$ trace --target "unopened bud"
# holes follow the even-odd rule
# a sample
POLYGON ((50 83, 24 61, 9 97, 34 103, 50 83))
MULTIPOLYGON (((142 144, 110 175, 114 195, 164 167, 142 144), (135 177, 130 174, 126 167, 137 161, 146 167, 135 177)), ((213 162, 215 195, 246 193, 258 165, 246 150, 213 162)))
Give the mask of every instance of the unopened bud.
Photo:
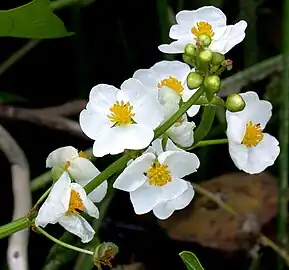
POLYGON ((198 41, 200 44, 201 45, 205 47, 208 47, 211 43, 211 37, 209 35, 205 34, 202 34, 198 36, 198 41))
POLYGON ((202 85, 203 79, 203 78, 199 73, 195 72, 190 72, 188 76, 187 77, 187 84, 189 89, 194 89, 200 87, 201 83, 202 85))
POLYGON ((210 75, 205 78, 204 83, 205 87, 213 93, 217 93, 220 89, 221 81, 219 77, 220 76, 214 75, 210 75))
POLYGON ((193 62, 191 57, 185 54, 183 54, 182 57, 184 62, 192 66, 193 62))
POLYGON ((245 102, 241 95, 237 93, 233 93, 228 96, 226 102, 226 108, 231 112, 237 112, 242 111, 245 107, 245 102))
POLYGON ((222 54, 218 52, 213 52, 212 60, 212 64, 215 65, 221 65, 225 59, 225 56, 222 54))
POLYGON ((207 63, 211 62, 213 55, 213 53, 209 50, 203 50, 205 51, 201 51, 199 54, 199 58, 202 62, 206 62, 207 63))
POLYGON ((190 56, 188 57, 193 57, 195 56, 196 48, 193 44, 187 44, 185 48, 185 52, 184 50, 185 55, 190 56))
POLYGON ((233 61, 229 59, 225 60, 224 60, 222 64, 223 66, 227 68, 228 72, 229 71, 232 69, 233 65, 233 61))

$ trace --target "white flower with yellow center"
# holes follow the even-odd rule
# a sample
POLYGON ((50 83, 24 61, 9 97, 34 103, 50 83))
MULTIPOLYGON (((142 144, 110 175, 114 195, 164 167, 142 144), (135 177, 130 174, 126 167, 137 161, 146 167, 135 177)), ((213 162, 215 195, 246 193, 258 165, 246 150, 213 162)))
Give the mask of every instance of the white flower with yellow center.
MULTIPOLYGON (((149 69, 141 69, 135 72, 133 76, 144 84, 149 92, 162 104, 165 114, 164 122, 175 113, 179 108, 180 101, 185 102, 195 93, 197 89, 191 90, 187 87, 186 79, 188 75, 192 70, 187 64, 177 61, 162 61, 157 63, 149 69)), ((173 127, 169 129, 168 134, 174 142, 179 144, 184 147, 192 146, 193 142, 193 129, 196 125, 192 122, 188 122, 185 114, 173 127)), ((194 105, 186 112, 191 118, 198 113, 200 106, 198 105, 194 105)))
POLYGON ((95 218, 99 218, 99 211, 92 201, 88 198, 84 189, 78 183, 72 183, 68 173, 64 172, 59 179, 53 186, 51 191, 47 198, 39 210, 35 222, 36 226, 46 227, 47 224, 53 224, 58 223, 68 231, 80 237, 82 242, 86 243, 92 240, 95 232, 88 222, 80 215, 81 212, 85 212, 95 218))
POLYGON ((226 15, 219 9, 212 6, 206 6, 196 10, 190 11, 185 10, 179 12, 176 16, 177 24, 172 26, 169 33, 170 38, 176 40, 169 44, 164 44, 159 46, 159 50, 165 53, 183 53, 186 45, 189 44, 195 44, 200 35, 205 34, 211 38, 211 43, 209 47, 212 51, 224 54, 228 52, 232 48, 243 40, 245 36, 245 30, 247 26, 246 22, 242 20, 234 25, 226 25, 226 15))
POLYGON ((91 90, 89 100, 86 109, 81 112, 80 117, 80 126, 86 135, 95 141, 93 147, 93 154, 97 157, 101 157, 107 154, 117 154, 122 152, 126 149, 131 149, 135 150, 142 149, 148 146, 152 140, 154 135, 153 130, 163 121, 164 117, 163 109, 156 99, 155 99, 147 92, 145 87, 142 83, 135 79, 127 79, 121 86, 121 90, 109 85, 102 84, 98 85, 91 90))
POLYGON ((176 210, 182 209, 187 206, 194 196, 194 192, 190 183, 181 178, 196 171, 200 164, 196 155, 176 148, 171 141, 168 142, 166 151, 162 150, 160 138, 152 144, 152 145, 143 155, 137 158, 129 164, 116 180, 114 184, 115 188, 126 191, 130 193, 130 198, 136 214, 145 214, 152 210, 157 217, 161 219, 166 219, 176 210))
MULTIPOLYGON (((70 175, 72 179, 82 186, 84 186, 90 182, 93 179, 100 174, 100 172, 82 151, 78 152, 78 150, 71 146, 65 146, 67 147, 62 147, 51 152, 47 158, 46 163, 46 168, 52 168, 52 172, 54 170, 60 171, 61 175, 63 171, 67 171, 70 175)), ((105 197, 107 190, 107 181, 104 182, 91 192, 88 196, 93 202, 99 202, 105 197)))
POLYGON ((226 111, 227 129, 227 133, 229 144, 229 150, 232 160, 239 169, 251 174, 259 173, 265 170, 269 166, 273 165, 280 152, 279 143, 275 137, 263 132, 264 129, 272 114, 272 106, 270 102, 259 99, 258 95, 254 92, 246 92, 241 95, 246 104, 245 108, 239 112, 232 112, 226 111))

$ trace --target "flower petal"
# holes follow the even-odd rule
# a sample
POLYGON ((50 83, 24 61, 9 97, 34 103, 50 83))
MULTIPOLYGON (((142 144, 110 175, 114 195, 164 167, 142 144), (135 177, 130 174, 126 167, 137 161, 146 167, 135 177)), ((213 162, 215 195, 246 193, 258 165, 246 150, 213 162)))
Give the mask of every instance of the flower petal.
POLYGON ((154 154, 150 153, 146 153, 137 158, 127 167, 124 170, 118 177, 114 183, 112 187, 129 192, 134 191, 146 182, 147 178, 144 174, 151 166, 154 161, 156 158, 154 154))
POLYGON ((68 231, 73 234, 76 235, 81 238, 82 243, 87 243, 91 241, 92 240, 95 233, 94 229, 91 226, 82 216, 78 215, 73 215, 71 216, 64 216, 60 218, 58 222, 62 226, 68 231))
POLYGON ((76 183, 72 183, 72 189, 76 191, 79 195, 81 199, 85 209, 84 211, 90 215, 90 216, 95 218, 98 219, 99 217, 99 213, 98 209, 94 204, 88 197, 84 189, 80 185, 76 183))
POLYGON ((163 44, 158 46, 158 48, 161 52, 166 53, 172 54, 177 53, 183 53, 186 45, 190 43, 193 44, 197 43, 196 42, 193 37, 193 35, 186 37, 173 42, 169 44, 163 44))
POLYGON ((82 186, 84 186, 88 183, 94 178, 101 173, 100 172, 96 167, 95 167, 91 161, 86 158, 78 157, 71 162, 69 168, 68 166, 68 171, 72 177, 76 182, 82 186))
POLYGON ((178 197, 172 200, 165 202, 157 204, 153 209, 153 212, 156 217, 163 220, 166 219, 172 215, 175 210, 179 210, 185 208, 190 203, 193 198, 195 193, 193 188, 191 184, 187 181, 188 186, 187 190, 186 190, 178 197))
POLYGON ((88 195, 88 197, 92 202, 97 203, 101 202, 105 196, 107 192, 108 185, 107 181, 105 181, 102 183, 96 188, 91 192, 88 195))
POLYGON ((155 129, 161 122, 164 118, 164 114, 161 106, 158 101, 146 92, 146 87, 139 81, 135 79, 130 78, 121 85, 121 89, 126 95, 133 106, 134 107, 135 115, 133 118, 138 124, 142 124, 155 129), (148 117, 148 114, 150 114, 154 117, 148 117))
POLYGON ((93 154, 97 157, 101 157, 107 154, 111 154, 114 155, 122 152, 126 149, 138 150, 146 148, 149 145, 153 138, 154 134, 153 130, 149 127, 145 125, 135 124, 131 124, 126 126, 116 126, 102 133, 95 141, 93 147, 93 154))
POLYGON ((243 119, 240 114, 240 116, 236 115, 235 114, 230 112, 227 109, 226 113, 227 129, 227 131, 226 131, 229 141, 236 143, 241 143, 243 139, 246 132, 246 119, 243 119))
POLYGON ((194 141, 193 128, 194 130, 195 126, 194 122, 189 122, 185 121, 180 124, 179 123, 175 123, 167 132, 167 133, 172 140, 176 143, 183 147, 188 147, 192 145, 194 141))
MULTIPOLYGON (((184 90, 182 94, 182 99, 185 103, 192 95, 196 94, 194 93, 199 89, 197 88, 198 89, 194 89, 192 90, 188 89, 187 85, 184 85, 184 90)), ((191 117, 195 116, 199 111, 200 109, 200 105, 192 105, 187 111, 188 116, 191 117)))
POLYGON ((71 146, 65 146, 67 147, 62 147, 55 150, 49 154, 46 160, 46 166, 47 168, 51 168, 55 166, 64 166, 67 161, 70 161, 77 157, 78 157, 78 150, 71 146))
POLYGON ((198 158, 195 154, 183 151, 168 151, 159 155, 158 158, 159 162, 163 164, 167 164, 169 169, 174 177, 182 178, 183 177, 192 173, 196 172, 199 166, 200 166, 200 162, 198 158))
POLYGON ((63 216, 68 211, 71 191, 71 184, 70 186, 71 181, 67 172, 64 172, 59 179, 53 186, 51 191, 47 198, 39 210, 35 221, 35 225, 38 226, 45 227, 48 223, 55 224, 61 216, 63 216))

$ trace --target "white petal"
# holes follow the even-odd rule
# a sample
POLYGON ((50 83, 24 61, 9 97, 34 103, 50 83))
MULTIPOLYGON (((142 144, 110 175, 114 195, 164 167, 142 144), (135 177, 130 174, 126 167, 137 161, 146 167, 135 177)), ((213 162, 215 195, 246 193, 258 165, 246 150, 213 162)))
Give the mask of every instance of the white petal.
POLYGON ((190 43, 191 44, 195 44, 196 42, 193 37, 193 35, 190 35, 190 36, 180 39, 169 44, 163 44, 158 46, 158 48, 161 52, 166 53, 172 54, 177 53, 183 53, 186 45, 190 43))
POLYGON ((101 157, 107 154, 111 154, 113 155, 118 154, 122 152, 126 149, 138 150, 146 148, 150 143, 154 137, 154 133, 152 129, 146 125, 134 124, 123 126, 116 126, 102 133, 95 141, 93 147, 93 154, 97 157, 101 157))
POLYGON ((55 150, 49 154, 46 160, 46 166, 47 168, 51 168, 54 166, 63 166, 68 161, 70 161, 77 157, 78 157, 78 150, 71 146, 65 146, 67 147, 62 147, 55 150))
POLYGON ((59 224, 63 226, 65 229, 71 233, 76 235, 82 239, 80 240, 84 243, 88 243, 92 240, 95 233, 94 229, 91 226, 82 216, 78 215, 73 215, 71 216, 64 216, 59 219, 59 224))
POLYGON ((84 109, 80 114, 79 120, 80 126, 82 130, 88 137, 92 139, 96 139, 103 131, 110 128, 113 124, 108 118, 109 112, 107 111, 96 112, 96 111, 90 108, 90 104, 92 103, 88 103, 88 105, 87 109, 84 109))
POLYGON ((99 217, 99 213, 98 209, 94 204, 88 197, 85 191, 80 185, 76 183, 72 183, 72 189, 76 191, 79 195, 81 199, 85 209, 84 211, 90 215, 90 216, 95 218, 98 219, 99 217))
MULTIPOLYGON (((191 90, 190 90, 185 84, 184 89, 184 90, 182 94, 182 99, 185 103, 198 89, 199 88, 191 90)), ((195 116, 199 111, 200 107, 200 105, 195 105, 191 106, 187 111, 187 114, 191 117, 195 116)))
POLYGON ((154 154, 150 153, 146 153, 137 158, 127 167, 125 169, 118 177, 115 182, 114 181, 113 187, 118 189, 130 192, 135 190, 145 183, 147 181, 147 177, 144 174, 151 166, 154 161, 156 158, 154 154))
POLYGON ((167 143, 165 147, 165 149, 163 149, 162 144, 162 138, 159 138, 154 141, 153 140, 152 146, 149 147, 148 152, 155 153, 157 155, 159 155, 165 151, 185 151, 179 148, 174 144, 170 138, 168 138, 167 143))
POLYGON ((215 7, 211 6, 205 6, 193 11, 187 11, 185 10, 180 12, 176 15, 176 19, 178 23, 183 24, 187 24, 191 22, 198 21, 203 21, 207 22, 216 27, 221 27, 226 25, 226 17, 224 13, 219 9, 215 7))
POLYGON ((155 129, 161 122, 164 118, 164 114, 161 106, 158 101, 154 98, 148 93, 146 91, 146 87, 139 81, 132 78, 127 80, 121 85, 121 89, 129 99, 134 108, 135 114, 133 118, 138 124, 142 124, 155 129), (152 117, 148 117, 149 113, 152 117))
POLYGON ((187 183, 188 182, 184 180, 177 177, 173 177, 175 176, 173 174, 172 181, 161 187, 155 187, 155 189, 158 189, 160 193, 160 196, 158 202, 171 200, 178 197, 181 194, 188 188, 187 183))
POLYGON ((248 173, 253 174, 259 173, 263 171, 269 166, 273 165, 280 152, 279 143, 276 138, 270 135, 265 133, 262 141, 255 147, 251 147, 248 152, 248 160, 246 165, 243 169, 244 171, 248 173))
POLYGON ((183 177, 197 171, 198 167, 200 166, 200 162, 198 158, 195 154, 183 151, 169 151, 162 153, 158 158, 159 162, 163 164, 167 164, 169 169, 174 177, 182 178, 183 177))
POLYGON ((156 217, 160 219, 166 219, 172 215, 175 210, 179 210, 184 208, 190 203, 193 198, 195 193, 193 188, 191 184, 187 182, 188 186, 187 190, 183 192, 180 196, 172 200, 165 202, 157 204, 153 209, 153 212, 156 217))
POLYGON ((195 128, 195 124, 193 122, 189 122, 185 121, 180 124, 178 122, 177 124, 175 123, 167 132, 167 133, 172 140, 176 143, 183 147, 188 147, 192 145, 194 141, 193 129, 195 128))
POLYGON ((237 143, 241 143, 243 139, 246 132, 246 125, 247 121, 240 116, 236 115, 235 114, 230 112, 227 109, 226 113, 227 129, 226 134, 227 132, 228 139, 229 141, 237 143))
POLYGON ((180 24, 178 24, 171 26, 169 33, 169 37, 172 39, 180 39, 186 37, 190 35, 192 35, 191 30, 193 23, 188 23, 184 24, 178 25, 180 24))
POLYGON ((219 40, 214 40, 210 46, 210 50, 218 52, 225 54, 229 51, 236 45, 243 41, 245 37, 245 30, 248 24, 244 21, 240 21, 234 25, 227 26, 227 28, 223 36, 218 39, 219 40))
POLYGON ((39 210, 35 221, 35 225, 45 227, 48 223, 55 224, 60 217, 64 215, 68 211, 71 191, 71 181, 67 172, 64 172, 59 179, 53 186, 51 191, 47 198, 39 210))
POLYGON ((238 169, 242 170, 247 166, 248 160, 248 148, 244 145, 239 142, 238 143, 233 141, 230 141, 230 139, 228 144, 229 148, 229 153, 234 163, 238 169))
POLYGON ((91 161, 85 158, 80 157, 76 157, 70 164, 68 171, 74 180, 82 186, 84 186, 94 178, 101 173, 100 172, 96 167, 95 167, 91 161))
POLYGON ((101 202, 105 196, 107 192, 108 185, 107 181, 105 181, 102 183, 96 188, 91 192, 88 195, 88 197, 92 202, 97 203, 101 202))

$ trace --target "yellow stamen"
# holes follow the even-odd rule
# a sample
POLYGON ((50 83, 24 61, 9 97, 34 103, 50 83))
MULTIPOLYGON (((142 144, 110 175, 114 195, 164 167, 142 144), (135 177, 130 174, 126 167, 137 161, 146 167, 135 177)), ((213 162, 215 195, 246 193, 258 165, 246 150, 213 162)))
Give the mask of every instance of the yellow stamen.
POLYGON ((132 124, 133 122, 132 116, 133 118, 135 115, 135 113, 133 113, 133 106, 128 102, 124 103, 124 101, 118 102, 118 101, 110 108, 111 114, 106 117, 117 126, 124 125, 132 124))
POLYGON ((164 86, 165 86, 173 90, 179 94, 180 95, 181 95, 184 89, 181 82, 174 77, 170 76, 167 78, 158 83, 157 87, 160 88, 164 86))
POLYGON ((88 159, 88 156, 82 151, 81 150, 78 154, 80 158, 81 157, 87 159, 88 159))
POLYGON ((80 197, 79 193, 74 190, 71 190, 70 202, 69 203, 69 208, 66 214, 66 215, 70 216, 74 214, 79 214, 79 212, 83 212, 85 207, 84 206, 82 199, 80 197))
POLYGON ((152 185, 159 186, 163 186, 172 181, 171 172, 168 168, 168 166, 163 164, 160 164, 157 160, 147 171, 147 176, 149 179, 149 184, 152 185))
POLYGON ((215 33, 213 32, 212 27, 213 26, 208 23, 203 21, 199 21, 201 22, 197 22, 196 26, 192 27, 191 32, 197 37, 202 34, 206 34, 207 35, 211 38, 213 37, 215 33))
POLYGON ((250 120, 246 125, 246 132, 242 141, 242 145, 243 143, 247 148, 250 147, 255 146, 262 140, 264 136, 262 130, 260 126, 260 124, 253 124, 252 120, 251 122, 250 120))

